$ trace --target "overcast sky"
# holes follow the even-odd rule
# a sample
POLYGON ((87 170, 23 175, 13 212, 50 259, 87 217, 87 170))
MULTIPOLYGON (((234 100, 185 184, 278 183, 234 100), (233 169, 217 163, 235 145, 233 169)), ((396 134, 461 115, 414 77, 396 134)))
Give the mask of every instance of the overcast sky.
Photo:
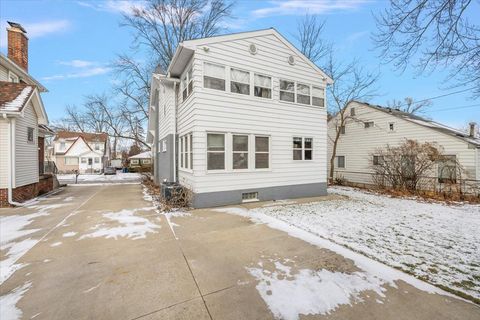
MULTIPOLYGON (((132 30, 120 26, 123 13, 128 13, 131 4, 142 5, 142 1, 114 1, 2 0, 0 4, 0 51, 6 54, 6 21, 14 21, 22 24, 29 34, 29 72, 50 90, 42 95, 50 120, 62 118, 66 105, 81 105, 84 95, 107 92, 114 78, 110 71, 109 64, 117 54, 129 51, 132 39, 132 30)), ((445 83, 447 73, 443 70, 437 70, 427 75, 417 75, 413 69, 402 73, 395 71, 391 65, 382 64, 370 38, 376 27, 372 14, 381 11, 388 1, 349 0, 318 0, 250 1, 238 0, 234 11, 236 18, 228 23, 226 32, 237 32, 274 27, 296 45, 294 35, 298 19, 308 12, 326 19, 325 37, 335 43, 337 58, 347 62, 358 57, 365 68, 380 71, 379 96, 370 101, 381 105, 389 101, 410 96, 417 100, 433 97, 467 88, 448 89, 450 83, 445 83)), ((480 122, 480 99, 472 100, 467 92, 432 100, 434 104, 427 113, 428 117, 451 126, 460 127, 473 120, 480 122)), ((473 17, 474 21, 480 21, 480 5, 474 3, 473 17)))

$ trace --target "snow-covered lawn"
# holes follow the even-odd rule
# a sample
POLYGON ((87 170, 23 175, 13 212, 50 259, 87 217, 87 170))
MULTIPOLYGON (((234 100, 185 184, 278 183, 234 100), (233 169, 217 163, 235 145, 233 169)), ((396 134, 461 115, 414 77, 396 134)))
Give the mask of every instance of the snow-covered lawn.
POLYGON ((480 300, 480 205, 450 205, 422 202, 416 200, 393 198, 344 187, 329 188, 329 193, 345 196, 347 198, 303 204, 268 206, 251 210, 257 213, 271 216, 355 250, 391 266, 399 268, 431 283, 459 291, 476 298, 480 300))
MULTIPOLYGON (((140 173, 123 173, 118 171, 116 175, 92 174, 80 174, 78 177, 78 183, 111 183, 134 182, 139 182, 142 177, 140 173)), ((57 179, 62 183, 75 183, 75 174, 58 174, 57 179)))

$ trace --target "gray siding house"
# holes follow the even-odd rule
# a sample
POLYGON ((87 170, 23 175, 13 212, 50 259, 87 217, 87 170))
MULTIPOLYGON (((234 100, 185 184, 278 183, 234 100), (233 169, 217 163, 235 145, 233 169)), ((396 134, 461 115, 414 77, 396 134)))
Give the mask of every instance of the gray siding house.
POLYGON ((205 207, 255 201, 325 195, 327 178, 326 174, 327 158, 327 117, 325 97, 325 87, 333 81, 274 29, 261 30, 187 41, 179 45, 166 74, 154 74, 151 89, 148 134, 147 141, 152 144, 155 183, 176 182, 193 191, 193 207, 205 207))

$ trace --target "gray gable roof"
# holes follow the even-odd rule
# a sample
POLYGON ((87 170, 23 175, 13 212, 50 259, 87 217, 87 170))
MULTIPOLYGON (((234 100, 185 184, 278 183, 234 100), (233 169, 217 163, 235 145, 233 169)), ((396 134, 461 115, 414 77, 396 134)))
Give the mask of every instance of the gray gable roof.
POLYGON ((396 109, 374 105, 365 102, 355 101, 354 102, 368 106, 372 108, 392 115, 397 117, 417 124, 431 129, 460 139, 477 147, 480 147, 480 137, 472 137, 467 133, 457 129, 452 128, 437 122, 415 115, 396 109))

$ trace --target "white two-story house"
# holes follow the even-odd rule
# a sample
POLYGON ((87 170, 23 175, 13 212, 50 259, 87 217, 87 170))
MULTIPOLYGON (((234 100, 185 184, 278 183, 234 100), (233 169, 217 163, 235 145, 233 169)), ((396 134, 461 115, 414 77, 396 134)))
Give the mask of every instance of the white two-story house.
POLYGON ((416 140, 422 143, 429 142, 437 143, 441 147, 443 154, 450 160, 439 162, 426 178, 432 186, 440 187, 440 183, 455 181, 470 185, 480 185, 480 138, 476 136, 475 124, 471 122, 469 132, 464 132, 424 118, 394 109, 354 101, 349 104, 345 113, 346 121, 344 127, 339 127, 339 115, 332 117, 328 124, 329 160, 333 151, 333 142, 338 129, 340 133, 340 137, 337 147, 334 163, 334 178, 339 178, 355 184, 368 185, 373 183, 372 179, 373 167, 383 160, 374 153, 388 145, 397 146, 408 140, 416 140), (446 170, 445 166, 461 166, 456 170, 446 170), (460 172, 462 176, 455 176, 460 172))
POLYGON ((147 141, 152 144, 154 163, 154 175, 156 183, 177 182, 193 191, 193 207, 217 206, 247 201, 281 199, 325 195, 327 182, 326 170, 327 162, 327 117, 325 95, 325 88, 332 80, 273 28, 181 42, 178 47, 166 74, 154 74, 151 89, 148 132, 147 141))
POLYGON ((89 173, 99 173, 103 172, 105 167, 109 165, 110 159, 110 145, 107 133, 89 133, 65 131, 58 131, 53 142, 53 159, 59 171, 63 173, 69 173, 77 171, 82 174, 89 173))

